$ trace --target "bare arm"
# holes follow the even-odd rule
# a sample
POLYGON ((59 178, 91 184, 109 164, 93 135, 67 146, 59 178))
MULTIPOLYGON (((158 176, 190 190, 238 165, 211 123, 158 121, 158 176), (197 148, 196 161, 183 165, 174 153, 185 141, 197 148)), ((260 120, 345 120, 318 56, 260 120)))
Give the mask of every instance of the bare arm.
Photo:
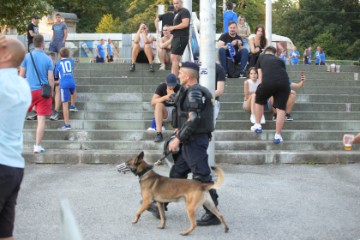
POLYGON ((151 105, 154 106, 158 103, 161 103, 169 100, 171 94, 167 94, 167 95, 161 97, 160 95, 156 94, 154 94, 151 101, 151 105))
POLYGON ((293 88, 298 89, 303 87, 306 80, 306 76, 303 74, 301 77, 301 81, 297 83, 292 83, 290 87, 293 88))
POLYGON ((19 77, 20 76, 22 77, 25 78, 26 68, 22 67, 20 67, 19 77))
POLYGON ((161 38, 159 42, 159 47, 163 49, 165 49, 169 47, 169 44, 170 46, 173 38, 173 34, 172 36, 171 34, 169 39, 164 41, 165 38, 161 38))
POLYGON ((262 71, 259 67, 258 70, 258 76, 259 82, 261 85, 262 81, 262 71))
POLYGON ((159 32, 158 25, 159 21, 159 17, 157 17, 154 21, 154 23, 157 35, 159 32))
POLYGON ((222 95, 224 91, 225 82, 223 81, 217 81, 217 88, 215 92, 215 97, 218 97, 222 95))
POLYGON ((225 42, 221 40, 219 40, 218 43, 218 48, 222 48, 227 49, 227 46, 225 42))
POLYGON ((246 100, 250 97, 249 96, 248 81, 244 81, 244 100, 246 100))
POLYGON ((356 135, 352 143, 358 144, 359 142, 360 144, 360 133, 356 135))
POLYGON ((64 29, 64 35, 63 42, 64 44, 66 40, 68 35, 68 30, 66 29, 64 29))
POLYGON ((48 80, 49 84, 53 90, 54 88, 54 75, 52 70, 51 70, 49 71, 48 72, 48 80))

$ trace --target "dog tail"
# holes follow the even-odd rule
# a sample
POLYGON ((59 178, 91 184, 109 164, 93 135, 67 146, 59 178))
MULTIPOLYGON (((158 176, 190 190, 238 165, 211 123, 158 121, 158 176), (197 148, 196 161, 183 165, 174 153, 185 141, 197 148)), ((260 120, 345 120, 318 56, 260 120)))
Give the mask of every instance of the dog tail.
POLYGON ((209 189, 217 189, 221 186, 224 181, 224 173, 222 169, 218 167, 211 167, 211 169, 215 172, 217 176, 216 180, 213 185, 210 186, 209 189))

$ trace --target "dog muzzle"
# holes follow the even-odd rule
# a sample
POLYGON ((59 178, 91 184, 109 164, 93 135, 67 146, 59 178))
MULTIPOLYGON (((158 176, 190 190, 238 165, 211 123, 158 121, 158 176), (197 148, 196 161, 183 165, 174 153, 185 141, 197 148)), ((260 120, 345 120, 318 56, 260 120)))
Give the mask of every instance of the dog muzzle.
POLYGON ((125 174, 126 172, 130 171, 130 169, 127 165, 126 163, 123 163, 116 166, 118 172, 121 173, 125 174))

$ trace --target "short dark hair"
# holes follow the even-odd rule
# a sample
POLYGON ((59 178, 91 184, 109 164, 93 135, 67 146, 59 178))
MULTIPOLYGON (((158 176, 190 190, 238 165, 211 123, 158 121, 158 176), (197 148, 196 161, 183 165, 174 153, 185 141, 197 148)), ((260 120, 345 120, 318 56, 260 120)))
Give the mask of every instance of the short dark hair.
POLYGON ((70 56, 70 52, 68 48, 64 47, 60 49, 60 53, 59 53, 61 57, 68 58, 70 56))
POLYGON ((39 34, 35 36, 34 35, 33 42, 35 48, 40 48, 44 42, 44 38, 43 35, 39 34))
POLYGON ((237 27, 237 23, 235 21, 231 20, 230 22, 229 20, 228 26, 229 26, 233 24, 235 24, 237 27))
POLYGON ((56 13, 55 16, 60 16, 61 18, 61 14, 60 13, 56 13))
POLYGON ((271 46, 269 46, 265 48, 264 53, 270 52, 271 53, 275 55, 277 51, 275 47, 271 46))

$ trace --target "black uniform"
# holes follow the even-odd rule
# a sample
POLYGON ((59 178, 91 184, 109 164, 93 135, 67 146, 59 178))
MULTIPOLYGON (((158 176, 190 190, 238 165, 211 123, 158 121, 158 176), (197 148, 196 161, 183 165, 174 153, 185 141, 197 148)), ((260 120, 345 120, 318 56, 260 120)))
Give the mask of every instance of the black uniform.
POLYGON ((173 34, 172 45, 171 53, 177 55, 182 55, 188 43, 189 39, 190 18, 191 18, 190 12, 185 8, 181 8, 176 12, 174 17, 173 24, 175 26, 181 23, 183 19, 188 18, 189 20, 189 24, 186 28, 182 29, 173 30, 172 33, 173 34))

